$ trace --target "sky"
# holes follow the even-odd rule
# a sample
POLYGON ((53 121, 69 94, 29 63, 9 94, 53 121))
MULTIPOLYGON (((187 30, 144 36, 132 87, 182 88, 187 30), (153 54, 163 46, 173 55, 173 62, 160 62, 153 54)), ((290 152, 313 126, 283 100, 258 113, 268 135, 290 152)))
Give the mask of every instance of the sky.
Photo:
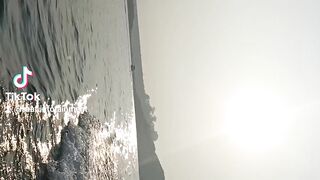
POLYGON ((159 135, 156 145, 156 151, 162 164, 167 180, 183 180, 190 179, 213 180, 300 180, 304 179, 315 180, 320 179, 320 130, 320 20, 319 1, 309 0, 300 1, 296 0, 205 0, 201 1, 191 0, 138 0, 139 25, 145 86, 155 110, 157 120, 155 128, 159 135))

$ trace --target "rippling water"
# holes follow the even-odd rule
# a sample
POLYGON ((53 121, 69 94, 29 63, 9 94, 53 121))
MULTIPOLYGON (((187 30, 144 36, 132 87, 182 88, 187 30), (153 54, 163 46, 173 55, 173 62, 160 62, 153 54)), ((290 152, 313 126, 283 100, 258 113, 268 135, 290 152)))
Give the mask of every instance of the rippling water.
POLYGON ((64 1, 48 0, 29 1, 25 0, 0 0, 0 84, 3 92, 19 92, 24 91, 41 93, 41 104, 48 104, 58 106, 72 104, 83 108, 85 113, 53 113, 47 112, 31 113, 5 112, 6 108, 10 107, 14 109, 20 106, 36 106, 20 101, 6 101, 2 94, 1 110, 0 159, 0 177, 8 179, 45 179, 138 179, 136 137, 130 54, 130 48, 126 4, 124 0, 68 0, 64 1), (30 79, 28 87, 23 90, 18 90, 13 86, 12 79, 14 75, 21 72, 24 65, 28 66, 35 74, 30 79))

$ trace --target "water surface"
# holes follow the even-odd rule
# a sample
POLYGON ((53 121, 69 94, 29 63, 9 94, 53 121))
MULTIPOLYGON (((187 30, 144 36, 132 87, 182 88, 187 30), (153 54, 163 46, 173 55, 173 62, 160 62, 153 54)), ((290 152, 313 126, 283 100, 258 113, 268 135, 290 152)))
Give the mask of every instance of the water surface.
POLYGON ((27 113, 23 116, 16 114, 11 114, 8 118, 2 111, 1 126, 4 133, 0 136, 1 169, 7 169, 0 176, 11 178, 41 178, 51 173, 52 179, 58 179, 71 173, 70 177, 75 179, 80 177, 94 179, 103 179, 108 175, 108 171, 114 173, 114 179, 138 179, 135 119, 132 82, 128 20, 126 2, 121 0, 70 0, 66 1, 50 0, 27 1, 13 0, 1 0, 0 5, 0 82, 3 92, 22 92, 14 87, 12 81, 13 76, 22 71, 22 66, 27 65, 35 74, 30 79, 28 87, 21 91, 36 92, 41 93, 42 101, 48 103, 62 104, 67 102, 85 107, 88 113, 81 115, 79 123, 78 113, 74 123, 68 125, 63 119, 63 116, 46 118, 35 113, 27 113), (84 158, 84 160, 74 161, 65 160, 72 156, 65 142, 73 144, 74 150, 80 153, 73 158, 84 158), (20 166, 19 161, 31 166, 29 171, 18 174, 9 171, 20 166), (13 165, 7 159, 14 159, 16 154, 22 157, 13 165), (84 163, 84 167, 75 164, 80 162, 84 163), (59 172, 57 176, 53 177, 54 171, 59 172), (75 145, 78 141, 85 146, 75 145), (62 166, 71 166, 75 168, 66 168, 62 166), (89 124, 97 124, 92 128, 89 124), (111 165, 106 168, 104 163, 111 165), (45 148, 48 152, 43 154, 45 148), (17 131, 11 131, 14 127, 17 131), (90 146, 86 146, 89 142, 91 142, 90 146), (91 168, 95 171, 87 170, 91 168))

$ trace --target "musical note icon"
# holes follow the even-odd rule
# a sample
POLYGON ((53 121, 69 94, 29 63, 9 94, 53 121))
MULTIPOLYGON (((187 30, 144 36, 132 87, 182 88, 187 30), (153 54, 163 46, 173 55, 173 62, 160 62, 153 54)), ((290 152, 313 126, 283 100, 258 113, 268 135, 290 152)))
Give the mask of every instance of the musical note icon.
POLYGON ((33 72, 29 70, 27 66, 23 66, 22 71, 22 73, 20 74, 16 74, 13 79, 13 82, 15 86, 19 89, 21 89, 25 88, 28 84, 28 76, 33 76, 33 72))

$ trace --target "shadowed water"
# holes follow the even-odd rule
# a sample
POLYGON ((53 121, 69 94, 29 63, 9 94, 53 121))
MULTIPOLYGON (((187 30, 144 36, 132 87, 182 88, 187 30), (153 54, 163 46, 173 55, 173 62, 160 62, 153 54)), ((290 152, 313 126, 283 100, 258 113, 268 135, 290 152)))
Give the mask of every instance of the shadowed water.
POLYGON ((70 0, 66 1, 48 0, 29 1, 25 0, 0 0, 0 84, 3 92, 37 92, 41 94, 42 103, 61 105, 69 103, 84 107, 87 112, 83 114, 27 113, 4 113, 5 108, 9 106, 13 108, 20 106, 25 102, 7 102, 2 94, 1 110, 0 163, 0 177, 10 179, 138 179, 138 167, 135 121, 131 67, 128 19, 126 1, 118 0, 70 0), (16 89, 11 81, 14 75, 21 72, 25 64, 35 74, 30 79, 28 87, 22 90, 16 89))

